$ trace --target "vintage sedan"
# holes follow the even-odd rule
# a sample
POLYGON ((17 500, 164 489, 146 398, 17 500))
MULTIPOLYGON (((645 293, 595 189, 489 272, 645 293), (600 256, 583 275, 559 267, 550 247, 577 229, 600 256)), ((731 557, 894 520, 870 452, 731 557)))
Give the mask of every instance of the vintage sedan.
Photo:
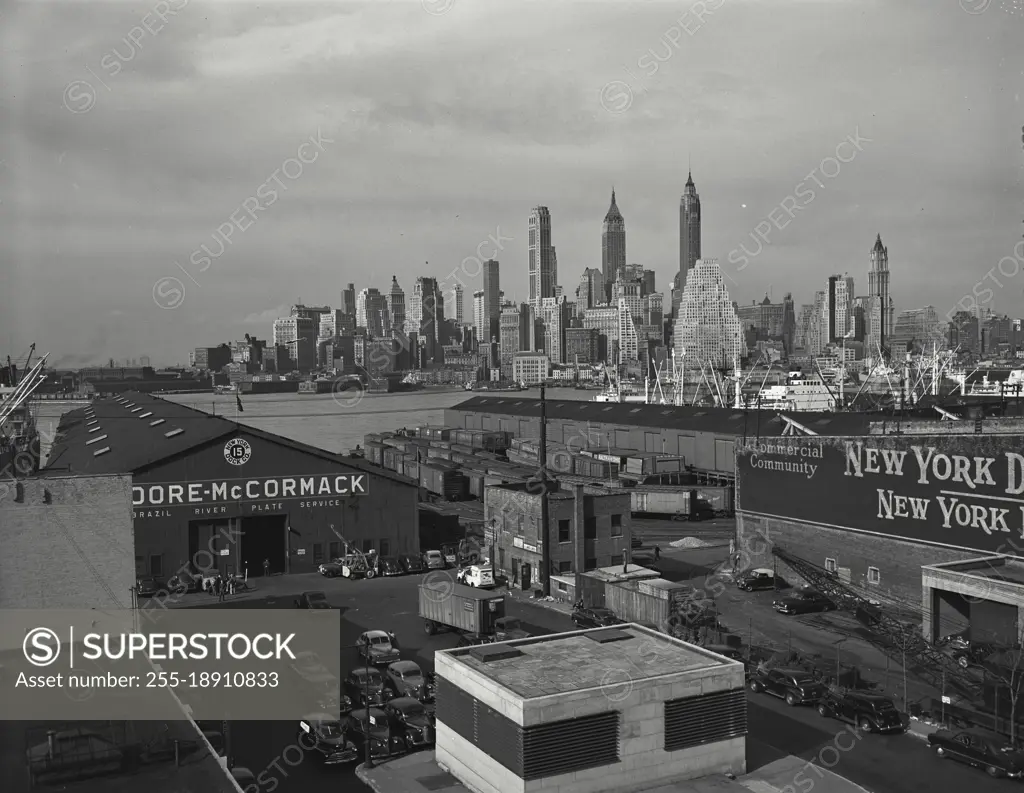
POLYGON ((576 607, 572 613, 572 621, 577 628, 596 628, 622 624, 623 621, 619 619, 611 609, 600 607, 576 607))
POLYGON ((302 593, 295 601, 295 608, 311 610, 330 610, 332 607, 326 598, 325 592, 317 591, 308 591, 302 593))
POLYGON ((308 751, 311 751, 322 760, 325 765, 333 765, 351 763, 360 759, 357 745, 346 737, 340 720, 325 713, 309 715, 299 722, 299 745, 308 751))
POLYGON ((360 666, 350 672, 344 683, 345 693, 350 697, 352 702, 364 707, 368 705, 383 705, 390 697, 390 692, 386 687, 383 676, 379 670, 375 668, 366 669, 360 666))
POLYGON ((1024 753, 1007 746, 1004 738, 978 730, 969 730, 955 731, 940 730, 929 735, 928 739, 937 756, 954 760, 983 769, 992 777, 1020 779, 1024 776, 1024 753))
POLYGON ((429 570, 444 569, 448 566, 444 555, 438 550, 428 550, 423 553, 423 560, 425 567, 429 570))
POLYGON ((402 567, 397 558, 391 557, 380 557, 378 561, 378 571, 380 576, 385 577, 394 577, 403 575, 405 571, 402 567))
POLYGON ((813 589, 802 589, 787 597, 774 600, 773 609, 781 614, 794 615, 832 611, 836 609, 835 603, 823 594, 813 589))
POLYGON ((424 571, 424 563, 421 557, 413 555, 404 555, 397 558, 405 573, 410 574, 420 573, 424 571))
POLYGON ((150 577, 137 579, 136 588, 136 593, 138 597, 151 597, 157 594, 162 588, 157 579, 150 577))
POLYGON ((362 633, 357 640, 357 645, 360 657, 374 665, 387 665, 400 660, 400 653, 395 633, 379 630, 373 630, 362 633))
POLYGON ((757 669, 750 674, 749 687, 752 692, 759 693, 763 692, 782 699, 790 706, 797 706, 803 704, 816 704, 827 695, 827 689, 822 683, 815 681, 809 673, 803 670, 775 669, 757 669))
POLYGON ((818 711, 821 716, 835 719, 856 725, 862 732, 887 733, 904 733, 910 721, 905 719, 891 699, 881 695, 835 689, 828 691, 818 704, 818 711))
POLYGON ((419 700, 411 697, 402 697, 390 701, 383 709, 391 721, 392 734, 402 736, 409 750, 419 747, 432 745, 434 741, 435 728, 433 719, 419 700))
POLYGON ((401 660, 389 665, 386 670, 386 676, 388 684, 396 697, 411 697, 422 701, 426 697, 427 682, 419 665, 411 660, 401 660))
POLYGON ((369 746, 371 756, 375 761, 403 754, 407 751, 407 744, 403 735, 394 733, 388 716, 381 708, 372 707, 353 711, 347 718, 344 729, 358 749, 361 757, 365 756, 367 743, 369 746))
POLYGON ((324 563, 320 564, 318 568, 318 572, 325 577, 338 577, 342 575, 342 569, 344 564, 344 560, 340 558, 336 558, 324 563))
POLYGON ((779 581, 772 570, 761 568, 751 570, 739 577, 736 583, 739 588, 748 592, 762 590, 776 589, 779 581))

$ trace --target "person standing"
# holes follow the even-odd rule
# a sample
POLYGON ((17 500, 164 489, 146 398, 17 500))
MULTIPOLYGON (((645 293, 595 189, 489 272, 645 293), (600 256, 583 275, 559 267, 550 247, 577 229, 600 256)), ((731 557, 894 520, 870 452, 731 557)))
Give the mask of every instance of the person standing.
POLYGON ((655 561, 659 561, 661 555, 660 546, 655 545, 654 548, 654 557, 655 561))
POLYGON ((263 562, 263 569, 265 577, 269 576, 270 572, 270 566, 269 559, 265 558, 263 562))

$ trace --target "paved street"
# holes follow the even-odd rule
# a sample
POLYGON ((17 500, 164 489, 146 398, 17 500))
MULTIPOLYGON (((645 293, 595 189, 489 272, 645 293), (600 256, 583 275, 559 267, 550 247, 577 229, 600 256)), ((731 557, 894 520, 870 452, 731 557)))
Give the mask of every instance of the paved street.
MULTIPOLYGON (((860 740, 845 735, 838 740, 839 749, 855 744, 846 751, 835 751, 837 734, 845 728, 840 723, 822 719, 812 708, 788 708, 783 702, 763 695, 749 695, 748 769, 754 769, 789 754, 828 767, 874 793, 920 793, 954 789, 1003 790, 1006 783, 990 780, 983 773, 934 757, 923 740, 907 735, 885 737, 869 735, 860 740)), ((432 668, 433 651, 453 647, 457 640, 453 634, 425 635, 416 612, 418 576, 364 581, 295 576, 295 589, 306 587, 324 590, 333 604, 346 609, 342 618, 342 639, 351 644, 366 629, 388 629, 396 632, 405 658, 413 658, 425 668, 432 668)), ((307 792, 320 785, 343 785, 342 789, 364 789, 352 770, 324 769, 308 758, 292 768, 280 759, 284 749, 295 742, 297 724, 290 722, 235 722, 232 728, 232 740, 238 764, 249 768, 258 775, 269 767, 261 791, 307 792)), ((528 602, 514 601, 509 603, 509 611, 538 633, 572 629, 566 615, 528 602)), ((282 595, 263 598, 224 603, 227 608, 293 608, 293 596, 282 595)), ((355 653, 343 662, 343 672, 357 664, 355 653)), ((221 606, 211 599, 209 606, 221 606)))

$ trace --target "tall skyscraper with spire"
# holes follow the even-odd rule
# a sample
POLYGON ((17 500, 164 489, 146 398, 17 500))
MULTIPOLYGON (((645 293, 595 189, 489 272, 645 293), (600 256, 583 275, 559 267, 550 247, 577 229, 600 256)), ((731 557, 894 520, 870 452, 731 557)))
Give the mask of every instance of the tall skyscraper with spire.
POLYGON ((677 307, 685 288, 688 275, 701 257, 701 212, 700 199, 692 179, 692 173, 688 173, 688 178, 680 202, 679 225, 679 265, 673 309, 678 317, 677 307))
POLYGON ((604 282, 605 300, 610 299, 612 285, 624 271, 626 266, 626 240, 624 220, 617 206, 614 188, 611 195, 611 203, 604 219, 602 233, 602 274, 604 282))
POLYGON ((539 316, 543 298, 554 297, 554 289, 557 282, 557 269, 555 248, 551 245, 551 216, 547 207, 539 206, 532 210, 529 219, 529 299, 539 316))
POLYGON ((393 278, 389 293, 385 297, 386 305, 390 320, 390 329, 392 333, 396 332, 401 333, 405 333, 405 323, 406 315, 404 290, 398 284, 396 276, 393 275, 393 278))
POLYGON ((889 280, 888 251, 878 234, 874 245, 870 253, 870 267, 868 275, 868 288, 870 307, 867 334, 866 356, 874 358, 879 355, 879 348, 884 352, 889 342, 894 322, 894 306, 889 290, 889 280))

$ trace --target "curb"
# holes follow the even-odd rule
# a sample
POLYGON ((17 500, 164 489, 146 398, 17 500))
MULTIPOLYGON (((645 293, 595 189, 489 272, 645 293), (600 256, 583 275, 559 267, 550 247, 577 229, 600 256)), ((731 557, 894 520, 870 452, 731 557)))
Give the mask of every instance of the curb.
POLYGON ((355 770, 356 775, 359 780, 374 791, 374 793, 383 793, 382 789, 376 781, 370 777, 363 763, 360 763, 355 770))

